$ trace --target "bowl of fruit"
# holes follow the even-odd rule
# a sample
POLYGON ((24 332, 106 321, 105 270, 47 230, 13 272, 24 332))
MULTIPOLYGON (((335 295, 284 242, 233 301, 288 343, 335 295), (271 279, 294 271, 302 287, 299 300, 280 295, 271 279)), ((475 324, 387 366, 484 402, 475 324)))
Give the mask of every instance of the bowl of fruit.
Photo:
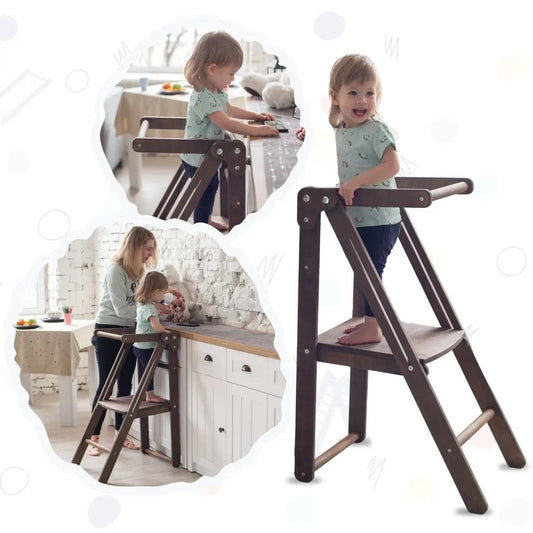
POLYGON ((162 85, 162 89, 160 90, 160 94, 167 95, 186 94, 186 92, 185 88, 182 84, 178 83, 175 83, 167 82, 162 85))
POLYGON ((20 329, 34 329, 40 327, 37 323, 37 320, 34 318, 30 318, 26 320, 26 319, 21 318, 17 320, 17 321, 14 325, 15 328, 20 329))

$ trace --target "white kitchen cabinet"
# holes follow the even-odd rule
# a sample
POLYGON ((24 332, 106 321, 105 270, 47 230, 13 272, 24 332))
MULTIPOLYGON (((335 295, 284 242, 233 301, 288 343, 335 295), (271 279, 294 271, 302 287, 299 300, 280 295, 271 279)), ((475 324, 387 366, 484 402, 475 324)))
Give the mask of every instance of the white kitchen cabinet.
MULTIPOLYGON (((280 371, 280 362, 272 346, 272 336, 256 332, 223 326, 203 325, 196 328, 180 328, 179 382, 181 457, 181 466, 204 475, 214 476, 226 465, 245 456, 259 437, 278 423, 281 417, 281 397, 286 383, 280 371)), ((167 455, 171 453, 169 413, 149 417, 151 447, 167 455)), ((154 390, 163 397, 169 398, 167 369, 158 368, 154 377, 154 390)), ((139 438, 138 420, 131 429, 132 436, 139 438)))

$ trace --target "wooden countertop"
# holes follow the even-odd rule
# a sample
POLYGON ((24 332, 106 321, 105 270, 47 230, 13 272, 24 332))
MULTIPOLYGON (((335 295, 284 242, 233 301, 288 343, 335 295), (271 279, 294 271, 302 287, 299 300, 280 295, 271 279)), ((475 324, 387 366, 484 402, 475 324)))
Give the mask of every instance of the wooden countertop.
POLYGON ((251 330, 223 325, 205 324, 201 324, 195 327, 179 325, 164 321, 163 325, 169 330, 178 332, 184 338, 212 344, 224 347, 275 359, 280 359, 273 346, 274 335, 272 334, 251 330))

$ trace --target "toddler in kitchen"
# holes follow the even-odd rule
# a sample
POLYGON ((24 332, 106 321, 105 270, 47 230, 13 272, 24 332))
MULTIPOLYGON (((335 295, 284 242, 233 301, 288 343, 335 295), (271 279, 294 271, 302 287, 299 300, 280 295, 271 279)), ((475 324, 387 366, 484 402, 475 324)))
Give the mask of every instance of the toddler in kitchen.
MULTIPOLYGON (((192 55, 185 66, 185 77, 194 89, 189 100, 185 133, 185 139, 223 139, 226 131, 238 134, 252 136, 279 136, 278 129, 268 125, 251 125, 237 119, 257 121, 273 120, 273 116, 267 113, 257 113, 240 108, 229 103, 226 89, 234 79, 243 62, 243 52, 239 44, 234 38, 224 31, 214 31, 205 34, 200 38, 192 55)), ((219 184, 219 175, 217 169, 194 211, 194 222, 208 223, 220 231, 228 231, 227 225, 211 219, 215 199, 219 184)), ((187 174, 191 179, 206 155, 204 154, 182 153, 181 160, 187 174)))

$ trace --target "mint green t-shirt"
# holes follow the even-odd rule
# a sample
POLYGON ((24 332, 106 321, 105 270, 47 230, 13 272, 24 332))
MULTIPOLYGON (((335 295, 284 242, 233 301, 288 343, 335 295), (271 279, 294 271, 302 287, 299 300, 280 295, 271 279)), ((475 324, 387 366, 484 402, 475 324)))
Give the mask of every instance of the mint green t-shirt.
MULTIPOLYGON (((361 126, 352 128, 338 127, 335 131, 337 152, 338 173, 341 184, 345 183, 355 176, 378 165, 381 161, 385 150, 389 145, 396 146, 393 135, 385 124, 375 119, 371 119, 361 126)), ((396 207, 375 207, 347 206, 348 213, 356 227, 367 226, 388 225, 397 223, 401 221, 400 210, 396 207)), ((364 188, 375 188, 379 189, 396 188, 395 178, 391 178, 364 188)))
MULTIPOLYGON (((228 97, 226 91, 221 91, 213 92, 206 89, 199 91, 193 90, 188 104, 187 119, 185 134, 185 139, 223 139, 225 132, 209 119, 208 115, 218 111, 226 113, 228 97)), ((190 165, 198 167, 204 158, 206 154, 181 154, 181 159, 190 165)))
MULTIPOLYGON (((154 304, 137 304, 136 330, 135 334, 148 333, 156 333, 150 322, 151 316, 159 317, 158 312, 154 304)), ((152 348, 156 346, 156 342, 135 342, 134 346, 138 348, 152 348)))

